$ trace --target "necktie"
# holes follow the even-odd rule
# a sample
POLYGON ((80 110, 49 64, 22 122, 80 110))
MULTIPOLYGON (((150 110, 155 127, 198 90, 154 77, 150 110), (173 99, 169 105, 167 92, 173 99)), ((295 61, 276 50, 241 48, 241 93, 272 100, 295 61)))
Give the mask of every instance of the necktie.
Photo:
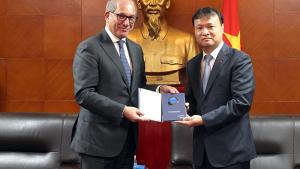
POLYGON ((129 85, 130 87, 131 83, 131 69, 125 55, 124 46, 125 41, 122 40, 118 41, 119 48, 120 58, 120 59, 125 71, 129 85))
POLYGON ((202 83, 203 81, 203 92, 205 93, 206 88, 209 77, 211 71, 211 67, 209 63, 210 63, 210 61, 214 58, 210 55, 205 55, 204 57, 205 65, 204 69, 202 83))

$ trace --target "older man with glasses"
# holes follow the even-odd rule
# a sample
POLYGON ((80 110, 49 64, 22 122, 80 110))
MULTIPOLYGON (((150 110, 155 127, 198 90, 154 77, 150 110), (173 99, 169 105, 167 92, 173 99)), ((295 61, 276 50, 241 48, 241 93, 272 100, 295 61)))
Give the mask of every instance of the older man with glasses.
MULTIPOLYGON (((80 106, 80 113, 74 126, 73 135, 71 146, 80 156, 80 161, 81 169, 132 169, 137 140, 137 122, 147 120, 143 115, 143 113, 136 108, 138 104, 138 88, 146 87, 143 52, 140 46, 127 38, 129 31, 133 29, 136 18, 136 14, 137 10, 135 4, 132 0, 108 0, 106 7, 105 17, 106 23, 105 30, 99 34, 91 37, 81 42, 77 49, 73 65, 74 89, 76 101, 80 106)), ((163 85, 159 87, 159 91, 175 93, 179 91, 172 87, 163 85)), ((158 86, 147 86, 148 89, 156 90, 158 86)))

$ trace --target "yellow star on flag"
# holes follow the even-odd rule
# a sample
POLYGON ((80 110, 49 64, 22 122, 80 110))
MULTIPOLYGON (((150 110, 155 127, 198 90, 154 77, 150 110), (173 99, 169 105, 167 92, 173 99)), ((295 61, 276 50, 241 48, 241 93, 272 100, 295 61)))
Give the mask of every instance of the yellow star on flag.
POLYGON ((233 48, 237 48, 235 49, 241 50, 240 35, 240 31, 237 36, 229 34, 230 33, 224 33, 224 34, 230 43, 233 48))
POLYGON ((223 0, 222 11, 224 18, 224 30, 223 39, 225 43, 233 48, 240 50, 241 50, 242 47, 240 39, 241 37, 239 20, 238 5, 238 0, 223 0))

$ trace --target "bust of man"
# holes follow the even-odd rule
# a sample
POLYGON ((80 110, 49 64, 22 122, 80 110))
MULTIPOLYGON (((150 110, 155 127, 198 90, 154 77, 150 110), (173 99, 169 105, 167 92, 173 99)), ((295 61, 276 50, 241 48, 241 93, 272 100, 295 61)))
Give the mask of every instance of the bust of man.
POLYGON ((167 24, 166 17, 166 12, 169 8, 172 0, 137 0, 137 6, 142 12, 144 18, 142 26, 133 30, 129 35, 129 38, 138 43, 142 46, 144 53, 145 65, 145 69, 147 77, 147 84, 172 84, 176 85, 180 84, 184 84, 185 70, 184 72, 185 63, 190 59, 196 55, 194 37, 190 34, 177 29, 172 27, 167 24))

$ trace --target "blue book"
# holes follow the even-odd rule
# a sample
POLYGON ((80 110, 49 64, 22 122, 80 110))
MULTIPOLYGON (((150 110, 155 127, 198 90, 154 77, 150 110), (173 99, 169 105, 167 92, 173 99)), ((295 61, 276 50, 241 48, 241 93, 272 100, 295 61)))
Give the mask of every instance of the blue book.
POLYGON ((162 93, 162 98, 161 102, 162 106, 162 121, 173 121, 180 120, 186 116, 187 115, 186 111, 185 102, 185 94, 183 93, 169 94, 171 93, 164 93, 163 95, 162 93))

